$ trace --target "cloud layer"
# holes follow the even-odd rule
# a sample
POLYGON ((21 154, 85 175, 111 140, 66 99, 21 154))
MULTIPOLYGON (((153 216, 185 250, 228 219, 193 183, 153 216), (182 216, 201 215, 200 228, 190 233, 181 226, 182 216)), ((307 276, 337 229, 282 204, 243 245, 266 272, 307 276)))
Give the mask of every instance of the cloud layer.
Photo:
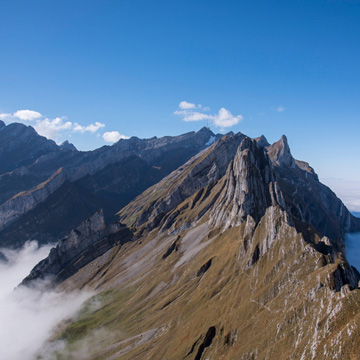
POLYGON ((360 181, 352 181, 340 179, 334 179, 324 178, 320 180, 332 189, 341 200, 342 200, 349 210, 354 211, 360 212, 360 181))
POLYGON ((84 126, 80 125, 77 123, 72 123, 71 121, 67 121, 66 117, 58 117, 51 119, 47 117, 36 111, 30 110, 19 110, 13 113, 4 113, 0 114, 0 120, 4 120, 8 123, 18 122, 23 123, 27 125, 32 125, 39 134, 46 137, 54 140, 58 139, 63 131, 69 131, 75 133, 79 133, 84 134, 85 132, 94 133, 100 129, 105 127, 105 124, 98 122, 84 126))
POLYGON ((182 120, 187 122, 194 121, 202 121, 206 120, 211 122, 215 126, 220 128, 224 128, 231 127, 237 124, 243 119, 243 115, 238 115, 234 116, 230 111, 225 108, 221 108, 217 113, 211 114, 207 113, 211 109, 207 107, 202 107, 202 105, 195 105, 194 103, 190 103, 186 101, 181 101, 179 104, 179 109, 174 112, 174 114, 180 116, 182 120))
POLYGON ((36 263, 48 255, 50 246, 39 248, 36 242, 29 242, 19 251, 0 249, 8 259, 8 263, 0 263, 0 359, 25 360, 31 360, 35 359, 42 346, 51 335, 56 325, 65 318, 73 316, 79 309, 82 303, 93 294, 81 292, 67 294, 53 291, 45 292, 35 289, 21 287, 14 289, 29 272, 36 263))

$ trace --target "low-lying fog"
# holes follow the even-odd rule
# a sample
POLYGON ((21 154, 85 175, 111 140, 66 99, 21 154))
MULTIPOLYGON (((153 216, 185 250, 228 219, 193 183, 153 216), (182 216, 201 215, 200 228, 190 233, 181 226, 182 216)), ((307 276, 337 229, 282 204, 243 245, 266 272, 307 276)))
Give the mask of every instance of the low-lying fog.
POLYGON ((51 246, 39 247, 36 241, 26 243, 22 249, 16 251, 12 250, 0 249, 8 260, 7 264, 0 261, 0 359, 13 360, 31 360, 36 359, 39 350, 44 343, 51 335, 58 323, 65 318, 73 316, 79 309, 81 305, 91 294, 83 292, 68 294, 56 292, 42 292, 38 290, 22 287, 14 289, 38 262, 48 255, 51 246))

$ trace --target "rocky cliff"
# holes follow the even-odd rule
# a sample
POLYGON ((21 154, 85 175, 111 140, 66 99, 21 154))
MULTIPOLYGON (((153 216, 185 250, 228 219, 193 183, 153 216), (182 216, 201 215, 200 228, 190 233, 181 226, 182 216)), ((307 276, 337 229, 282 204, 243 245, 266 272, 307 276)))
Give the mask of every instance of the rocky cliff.
POLYGON ((266 148, 269 156, 274 165, 274 171, 278 180, 279 186, 282 190, 286 204, 287 210, 295 217, 306 223, 311 224, 316 230, 332 239, 338 239, 332 244, 345 253, 345 249, 342 239, 346 232, 355 232, 360 231, 360 223, 347 209, 344 205, 329 188, 320 182, 314 170, 305 162, 296 160, 292 157, 286 137, 284 135, 279 141, 266 148))

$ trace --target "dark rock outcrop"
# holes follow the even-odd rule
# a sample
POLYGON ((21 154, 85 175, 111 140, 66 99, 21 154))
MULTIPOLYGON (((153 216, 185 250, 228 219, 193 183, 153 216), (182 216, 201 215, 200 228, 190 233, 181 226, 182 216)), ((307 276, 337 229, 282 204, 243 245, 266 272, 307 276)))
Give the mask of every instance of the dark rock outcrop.
POLYGON ((0 251, 0 263, 7 263, 8 261, 8 260, 4 254, 0 251))
POLYGON ((27 277, 23 280, 22 285, 30 286, 35 284, 40 280, 50 280, 49 286, 53 286, 73 275, 81 268, 110 249, 116 244, 123 244, 133 239, 132 234, 128 228, 118 223, 114 223, 107 225, 102 211, 98 211, 93 216, 82 223, 76 229, 72 230, 68 236, 58 242, 57 246, 51 249, 48 257, 35 266, 27 277))
POLYGON ((75 146, 67 140, 65 141, 59 146, 62 149, 76 150, 75 151, 77 150, 75 146))

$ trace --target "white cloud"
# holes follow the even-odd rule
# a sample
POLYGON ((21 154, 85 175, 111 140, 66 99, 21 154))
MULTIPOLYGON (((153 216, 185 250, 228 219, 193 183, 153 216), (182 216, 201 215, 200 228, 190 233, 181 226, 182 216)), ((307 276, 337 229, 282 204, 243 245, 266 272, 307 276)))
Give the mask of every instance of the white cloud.
POLYGON ((283 106, 279 105, 276 110, 278 112, 283 112, 285 109, 283 106))
POLYGON ((224 128, 233 126, 237 124, 243 119, 242 115, 233 116, 230 111, 224 108, 221 108, 218 113, 218 114, 213 117, 214 124, 219 127, 220 127, 224 128))
POLYGON ((173 113, 176 115, 178 115, 183 117, 183 121, 199 121, 209 119, 213 118, 212 117, 211 115, 206 114, 196 111, 182 110, 178 110, 173 113))
POLYGON ((41 118, 43 117, 41 113, 31 110, 17 110, 12 116, 21 120, 26 121, 32 121, 36 119, 41 118))
POLYGON ((29 121, 33 123, 31 124, 40 135, 56 140, 62 137, 64 131, 68 131, 67 136, 71 136, 71 132, 74 132, 83 134, 87 132, 91 133, 95 133, 100 129, 105 127, 105 124, 97 122, 84 126, 77 123, 73 123, 70 121, 66 121, 66 117, 57 117, 53 119, 48 118, 44 116, 40 113, 36 111, 30 110, 19 110, 13 113, 0 113, 0 120, 4 120, 8 123, 15 123, 13 122, 23 123, 27 125, 29 121))
POLYGON ((191 112, 187 114, 186 114, 183 119, 185 121, 195 121, 208 120, 214 118, 210 115, 198 112, 191 112))
MULTIPOLYGON (((186 110, 190 109, 194 109, 198 107, 193 103, 190 103, 186 101, 181 101, 179 104, 179 108, 182 109, 186 110)), ((200 106, 201 108, 201 105, 200 106)))
POLYGON ((192 121, 196 121, 211 120, 214 125, 221 128, 231 127, 239 123, 243 119, 242 115, 233 116, 231 112, 224 108, 220 109, 217 114, 209 114, 203 113, 210 111, 210 107, 203 107, 199 104, 197 105, 185 102, 187 104, 192 105, 185 108, 183 102, 180 102, 179 107, 182 110, 175 110, 174 114, 182 117, 182 120, 188 122, 192 121), (194 109, 199 109, 195 112, 194 109))
POLYGON ((117 131, 113 131, 109 132, 105 132, 102 136, 104 140, 105 141, 110 143, 114 143, 120 140, 121 139, 128 139, 130 138, 126 136, 121 134, 117 131))
POLYGON ((1 113, 0 116, 0 120, 6 120, 10 118, 11 118, 11 114, 7 113, 1 113))
POLYGON ((88 131, 89 132, 94 133, 100 129, 101 128, 105 127, 105 124, 99 122, 95 122, 95 124, 91 124, 86 126, 82 126, 77 123, 74 123, 73 130, 73 131, 83 133, 88 131))
POLYGON ((79 309, 82 303, 93 294, 85 292, 67 293, 48 291, 44 292, 34 288, 21 287, 14 289, 37 263, 49 254, 50 245, 39 249, 36 242, 26 243, 20 251, 0 249, 8 259, 8 263, 0 263, 0 306, 1 310, 0 319, 0 338, 3 346, 0 346, 0 359, 25 360, 36 359, 39 351, 52 334, 57 324, 66 318, 73 316, 79 309))
POLYGON ((63 118, 58 117, 54 119, 51 119, 53 120, 47 118, 38 120, 34 126, 35 129, 39 134, 48 138, 55 139, 59 137, 59 133, 64 130, 70 130, 72 126, 72 122, 68 121, 65 122, 63 118))
POLYGON ((341 179, 336 179, 324 178, 320 180, 332 189, 336 194, 343 202, 349 210, 354 211, 360 211, 360 181, 353 181, 341 179))

